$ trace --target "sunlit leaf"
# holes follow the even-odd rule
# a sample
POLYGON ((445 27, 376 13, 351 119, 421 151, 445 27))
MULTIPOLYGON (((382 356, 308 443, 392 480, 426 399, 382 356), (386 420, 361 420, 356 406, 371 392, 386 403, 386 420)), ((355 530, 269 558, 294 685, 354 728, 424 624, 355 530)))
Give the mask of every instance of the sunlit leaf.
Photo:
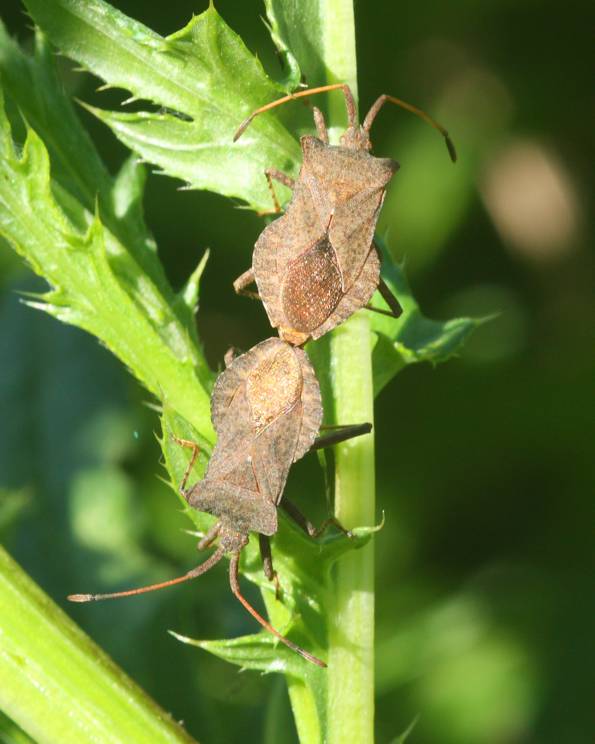
POLYGON ((305 666, 301 658, 268 633, 264 632, 232 639, 212 641, 191 639, 170 631, 173 636, 183 643, 196 646, 244 669, 251 669, 269 673, 275 672, 305 678, 305 666))
MULTIPOLYGON (((376 396, 404 366, 419 362, 428 362, 435 364, 445 361, 458 353, 471 333, 487 319, 459 318, 446 321, 435 321, 427 318, 422 314, 406 279, 403 266, 394 263, 387 251, 383 248, 383 278, 398 298, 404 313, 397 319, 376 313, 371 313, 371 325, 376 337, 373 353, 374 389, 376 396)), ((372 304, 377 307, 387 308, 377 293, 372 304)))
POLYGON ((228 27, 212 5, 175 34, 163 37, 100 0, 26 0, 26 6, 34 19, 61 51, 86 67, 112 87, 124 88, 136 98, 151 102, 153 106, 134 113, 126 113, 92 109, 99 118, 111 127, 118 138, 147 161, 156 165, 166 173, 182 180, 191 188, 206 189, 242 199, 256 209, 270 209, 270 194, 263 174, 266 168, 275 167, 288 172, 295 172, 299 158, 299 145, 274 116, 260 117, 236 144, 231 140, 239 125, 253 110, 283 94, 285 89, 268 78, 257 58, 252 55, 239 37, 228 27))
POLYGON ((115 180, 107 171, 86 131, 82 126, 55 68, 55 56, 43 34, 37 29, 32 55, 27 54, 9 37, 0 20, 0 74, 7 104, 13 103, 18 110, 11 122, 16 140, 22 125, 21 115, 43 140, 47 148, 52 165, 52 181, 61 187, 53 193, 64 210, 74 202, 92 213, 98 202, 104 224, 122 242, 165 297, 170 298, 172 293, 156 254, 156 245, 144 222, 142 205, 145 177, 144 169, 133 156, 128 159, 115 180))
POLYGON ((63 321, 80 327, 95 335, 126 364, 151 392, 166 400, 197 426, 206 438, 212 437, 209 408, 210 371, 187 329, 180 322, 157 288, 141 270, 129 252, 104 225, 99 214, 89 214, 73 197, 68 197, 68 216, 55 199, 52 188, 60 190, 60 185, 51 183, 48 153, 39 136, 29 127, 22 154, 16 150, 4 109, 0 110, 0 232, 27 261, 36 272, 47 280, 53 289, 30 299, 29 304, 44 310, 63 321), (77 225, 71 219, 76 213, 77 225))

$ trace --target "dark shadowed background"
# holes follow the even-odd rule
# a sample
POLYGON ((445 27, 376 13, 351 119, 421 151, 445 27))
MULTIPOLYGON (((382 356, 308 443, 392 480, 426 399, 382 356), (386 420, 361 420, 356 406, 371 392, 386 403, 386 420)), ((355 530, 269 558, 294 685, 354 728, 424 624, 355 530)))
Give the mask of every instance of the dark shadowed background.
MULTIPOLYGON (((595 280, 588 209, 593 102, 587 51, 593 44, 586 2, 555 3, 530 1, 359 3, 356 8, 361 109, 385 91, 426 108, 450 129, 461 159, 453 168, 438 136, 418 119, 388 106, 374 126, 375 151, 402 163, 385 203, 380 229, 397 258, 405 258, 416 296, 429 317, 500 313, 477 332, 460 357, 440 367, 412 366, 403 371, 378 398, 376 429, 379 507, 386 512, 386 527, 377 537, 377 742, 389 742, 419 716, 412 744, 588 744, 594 733, 593 599, 595 280)), ((10 250, 0 244, 0 539, 37 581, 63 606, 68 592, 106 590, 177 575, 196 563, 195 540, 186 535, 175 496, 160 480, 157 416, 146 404, 150 399, 120 364, 92 338, 22 305, 16 292, 41 286, 10 250)), ((223 567, 194 584, 119 603, 66 608, 79 623, 167 709, 203 742, 281 741, 269 722, 285 714, 288 743, 295 738, 282 679, 245 673, 172 639, 167 628, 201 639, 253 632, 255 626, 229 593, 223 567)), ((218 366, 228 345, 247 348, 271 333, 261 307, 233 294, 230 282, 247 267, 262 220, 215 194, 178 191, 172 179, 153 175, 147 185, 146 214, 171 282, 178 288, 208 246, 213 251, 203 279, 198 325, 212 366, 218 366)), ((217 1, 218 10, 275 76, 280 72, 258 2, 217 1)), ((116 0, 114 5, 165 35, 181 27, 207 2, 116 0)), ((315 457, 294 467, 288 488, 309 512, 321 519, 324 507, 315 457)), ((106 128, 81 109, 81 116, 113 171, 126 153, 106 128)), ((94 94, 95 81, 64 66, 65 81, 75 95, 108 108, 122 98, 94 94)), ((30 32, 17 0, 4 0, 1 17, 22 43, 29 44, 30 32)))

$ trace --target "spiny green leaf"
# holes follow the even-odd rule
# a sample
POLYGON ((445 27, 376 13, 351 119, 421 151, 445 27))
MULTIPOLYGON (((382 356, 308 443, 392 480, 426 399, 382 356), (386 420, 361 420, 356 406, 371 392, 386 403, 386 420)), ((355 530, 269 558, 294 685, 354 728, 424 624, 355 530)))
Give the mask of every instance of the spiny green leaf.
POLYGON ((25 145, 19 157, 12 140, 11 129, 0 98, 0 232, 29 263, 35 271, 49 282, 53 289, 31 304, 66 322, 80 327, 95 335, 122 360, 151 391, 181 412, 208 440, 213 437, 209 414, 210 370, 187 332, 150 279, 142 272, 128 251, 102 223, 99 214, 89 214, 70 197, 85 228, 69 219, 75 209, 69 210, 69 217, 60 207, 53 196, 48 153, 43 143, 34 130, 28 127, 25 145))
POLYGON ((57 76, 51 50, 42 33, 37 31, 35 35, 33 52, 28 56, 9 35, 0 20, 0 72, 6 97, 12 99, 30 126, 36 130, 45 141, 52 161, 54 179, 89 209, 93 208, 97 193, 107 196, 111 188, 111 178, 99 157, 92 142, 77 118, 70 100, 64 93, 63 86, 57 76))
MULTIPOLYGON (((422 314, 406 280, 403 266, 394 263, 382 241, 375 239, 381 247, 383 260, 382 271, 383 278, 396 295, 403 309, 403 314, 397 319, 375 313, 371 314, 371 327, 376 336, 373 353, 374 390, 376 396, 398 371, 409 364, 426 361, 435 364, 442 362, 457 354, 473 330, 483 323, 487 318, 460 318, 447 321, 436 321, 428 319, 422 314)), ((377 292, 373 299, 372 306, 387 308, 377 292)))
MULTIPOLYGON (((200 281, 209 257, 209 252, 207 249, 203 256, 181 290, 177 294, 174 301, 174 307, 179 317, 186 321, 186 326, 194 329, 196 328, 195 319, 198 306, 200 291, 200 281)), ((198 337, 196 333, 196 343, 199 343, 198 337)))
POLYGON ((320 16, 323 11, 319 0, 265 0, 266 13, 271 27, 273 40, 285 59, 292 76, 303 75, 309 86, 324 84, 327 80, 327 70, 325 69, 323 52, 324 48, 323 26, 320 22, 320 16))
MULTIPOLYGON (((134 158, 128 159, 115 180, 108 173, 86 131, 82 126, 56 72, 54 56, 46 39, 40 31, 36 31, 34 49, 31 55, 25 54, 9 36, 0 21, 0 75, 8 103, 13 102, 27 122, 46 144, 52 165, 52 180, 55 185, 54 194, 60 206, 70 212, 73 207, 93 212, 98 202, 104 224, 128 249, 142 268, 166 299, 172 299, 172 293, 156 254, 156 246, 144 222, 142 210, 142 198, 145 178, 144 169, 134 158)), ((12 126, 22 128, 21 115, 13 117, 12 126)))
MULTIPOLYGON (((293 10, 293 3, 286 2, 284 6, 277 7, 275 0, 265 0, 266 13, 268 21, 267 27, 280 56, 286 73, 286 78, 283 84, 289 93, 300 85, 302 74, 299 63, 290 47, 290 42, 286 20, 283 10, 288 8, 291 4, 293 10)), ((304 28, 308 24, 304 22, 303 24, 304 28)))
POLYGON ((280 96, 285 90, 267 77, 261 65, 218 14, 212 5, 177 33, 162 37, 100 0, 26 0, 26 5, 33 18, 61 50, 107 82, 110 87, 125 88, 136 98, 150 101, 162 110, 121 113, 91 109, 129 147, 169 175, 182 179, 190 188, 205 189, 242 199, 255 208, 263 210, 270 208, 270 195, 263 173, 266 168, 275 167, 288 172, 295 172, 300 154, 298 144, 274 116, 260 117, 236 144, 232 142, 233 135, 242 121, 256 108, 280 96))
MULTIPOLYGON (((286 677, 291 698, 298 697, 308 714, 308 720, 303 722, 313 732, 325 731, 326 709, 326 670, 306 661, 285 646, 271 635, 263 632, 233 639, 208 641, 191 639, 170 631, 172 635, 182 642, 196 646, 244 669, 251 669, 267 673, 283 673, 286 677)), ((309 740, 318 741, 317 736, 309 740)))
POLYGON ((188 478, 187 488, 189 488, 201 479, 204 475, 211 450, 211 443, 200 434, 188 421, 178 414, 170 406, 165 406, 161 419, 162 435, 160 443, 164 457, 166 468, 170 478, 170 484, 180 498, 180 502, 185 513, 191 520, 199 531, 201 536, 205 534, 215 521, 213 517, 200 512, 189 506, 187 502, 179 492, 179 487, 189 462, 192 455, 192 450, 181 445, 173 437, 196 443, 200 448, 193 469, 188 478))
POLYGON ((288 674, 303 679, 307 678, 307 669, 302 658, 286 647, 269 633, 264 632, 232 639, 210 641, 191 639, 170 631, 175 638, 182 642, 205 650, 229 662, 237 665, 244 669, 251 669, 269 673, 274 672, 288 674))
MULTIPOLYGON (((337 82, 348 82, 357 99, 357 85, 355 63, 355 40, 353 34, 353 7, 351 2, 322 2, 318 0, 264 0, 272 37, 289 69, 289 79, 296 79, 299 72, 309 88, 337 82)), ((339 122, 346 124, 347 118, 342 93, 336 92, 326 102, 323 96, 317 105, 329 113, 331 124, 339 122)))

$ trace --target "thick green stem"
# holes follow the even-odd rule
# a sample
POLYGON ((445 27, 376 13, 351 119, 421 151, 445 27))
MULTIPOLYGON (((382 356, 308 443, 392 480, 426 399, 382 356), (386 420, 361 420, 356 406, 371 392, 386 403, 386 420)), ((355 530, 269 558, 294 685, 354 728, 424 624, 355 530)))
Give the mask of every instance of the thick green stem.
POLYGON ((132 744, 191 744, 194 740, 119 669, 31 580, 1 547, 0 549, 0 605, 3 615, 0 633, 0 708, 37 742, 67 744, 94 741, 110 744, 125 742, 132 744))
MULTIPOLYGON (((374 549, 371 543, 360 550, 348 553, 338 563, 331 591, 332 609, 329 619, 328 740, 330 744, 353 741, 363 744, 373 741, 374 707, 374 549)), ((334 332, 331 342, 331 379, 334 395, 336 420, 345 423, 373 422, 373 393, 369 320, 364 313, 359 313, 334 332)), ((375 518, 374 438, 371 434, 344 443, 336 448, 336 463, 335 516, 346 527, 373 525, 375 518)))
MULTIPOLYGON (((317 81, 317 84, 342 82, 349 85, 356 101, 358 97, 355 34, 354 9, 352 0, 320 0, 320 19, 323 42, 323 60, 327 73, 327 81, 317 81)), ((332 96, 329 102, 329 122, 331 126, 339 126, 346 121, 346 115, 344 102, 340 96, 332 96)))
MULTIPOLYGON (((363 744, 373 741, 374 707, 374 547, 370 544, 364 548, 346 555, 339 561, 330 594, 328 692, 328 743, 333 744, 354 741, 363 744)), ((363 311, 333 332, 330 344, 330 370, 335 422, 342 424, 373 422, 373 391, 371 357, 371 338, 369 320, 363 311)), ((341 523, 349 527, 375 524, 374 438, 370 435, 343 444, 336 448, 336 466, 335 515, 341 523)), ((329 76, 328 82, 348 82, 357 101, 357 74, 353 4, 351 0, 321 0, 321 18, 325 52, 324 60, 329 76)), ((332 128, 340 126, 345 120, 344 102, 337 97, 331 103, 329 122, 332 128)))

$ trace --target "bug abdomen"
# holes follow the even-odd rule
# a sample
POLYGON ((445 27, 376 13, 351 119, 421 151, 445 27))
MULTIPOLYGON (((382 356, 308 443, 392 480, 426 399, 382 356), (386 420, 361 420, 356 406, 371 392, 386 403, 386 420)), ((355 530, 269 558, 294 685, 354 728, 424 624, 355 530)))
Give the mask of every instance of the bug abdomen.
POLYGON ((298 331, 309 332, 317 328, 328 318, 339 302, 343 293, 340 272, 333 247, 326 236, 288 265, 281 287, 281 303, 288 324, 298 331))

